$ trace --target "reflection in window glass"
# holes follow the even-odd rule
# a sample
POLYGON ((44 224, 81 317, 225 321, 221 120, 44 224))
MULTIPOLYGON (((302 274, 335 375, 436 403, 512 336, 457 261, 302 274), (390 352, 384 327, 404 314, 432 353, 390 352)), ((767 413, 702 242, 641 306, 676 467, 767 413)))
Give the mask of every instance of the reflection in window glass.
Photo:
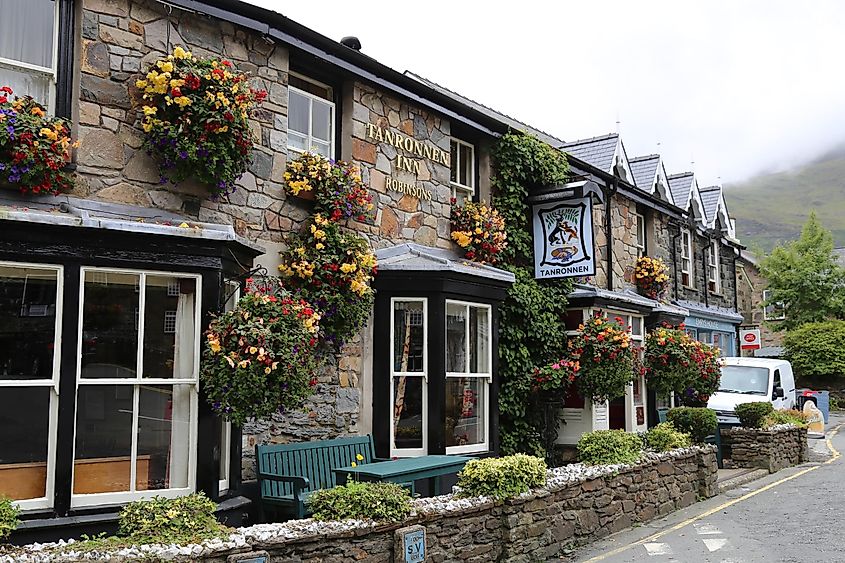
POLYGON ((125 491, 130 490, 133 404, 133 385, 87 385, 78 387, 77 396, 76 439, 73 493, 78 494, 125 491))
POLYGON ((1 387, 0 392, 0 497, 4 496, 17 500, 40 498, 46 496, 50 396, 52 392, 52 387, 1 387))
POLYGON ((446 371, 463 373, 467 371, 466 336, 467 308, 464 304, 451 303, 447 303, 446 310, 446 371))
POLYGON ((155 385, 153 386, 140 386, 136 466, 138 490, 152 490, 188 487, 188 460, 190 428, 191 385, 155 385))
POLYGON ((470 373, 490 373, 489 356, 490 336, 489 309, 485 308, 470 307, 470 356, 471 360, 470 373))
POLYGON ((144 377, 153 378, 192 378, 194 370, 194 350, 195 280, 155 276, 147 276, 146 281, 144 343, 144 377), (169 288, 175 283, 178 288, 177 294, 173 295, 169 288))
POLYGON ((448 377, 446 381, 446 405, 445 409, 446 423, 445 437, 447 446, 462 446, 485 443, 486 427, 486 401, 485 394, 487 390, 486 380, 472 377, 465 378, 457 377, 448 377))
POLYGON ((134 378, 137 364, 138 333, 139 275, 122 273, 95 271, 86 271, 85 280, 82 328, 82 378, 134 378))
POLYGON ((57 2, 52 0, 3 0, 0 21, 0 57, 7 60, 0 67, 0 85, 9 85, 17 96, 30 95, 45 106, 49 106, 53 80, 53 49, 57 2))
POLYGON ((308 125, 309 121, 310 103, 310 99, 294 90, 290 90, 289 95, 288 120, 288 129, 306 136, 310 133, 308 125))
POLYGON ((332 116, 331 105, 315 100, 312 103, 312 134, 314 138, 327 142, 329 142, 332 122, 332 116))
POLYGON ((423 449, 423 408, 424 378, 419 376, 393 376, 393 409, 394 449, 423 449))
POLYGON ((424 335, 424 316, 423 301, 395 301, 394 305, 393 320, 394 326, 393 371, 399 373, 422 372, 424 368, 423 357, 424 335))

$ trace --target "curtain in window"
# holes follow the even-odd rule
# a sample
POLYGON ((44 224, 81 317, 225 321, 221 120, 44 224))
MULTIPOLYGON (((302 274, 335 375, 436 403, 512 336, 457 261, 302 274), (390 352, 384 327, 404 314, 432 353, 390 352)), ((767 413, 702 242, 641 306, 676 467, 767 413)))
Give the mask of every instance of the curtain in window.
MULTIPOLYGON (((188 446, 190 439, 190 417, 192 385, 174 385, 172 395, 172 417, 171 440, 169 460, 169 488, 180 488, 187 487, 187 468, 190 450, 188 446)), ((177 304, 173 378, 192 378, 194 374, 194 352, 195 338, 194 333, 195 303, 195 293, 180 293, 177 304)))
POLYGON ((0 17, 0 57, 48 68, 52 66, 54 14, 55 10, 55 0, 2 0, 2 17, 0 17))

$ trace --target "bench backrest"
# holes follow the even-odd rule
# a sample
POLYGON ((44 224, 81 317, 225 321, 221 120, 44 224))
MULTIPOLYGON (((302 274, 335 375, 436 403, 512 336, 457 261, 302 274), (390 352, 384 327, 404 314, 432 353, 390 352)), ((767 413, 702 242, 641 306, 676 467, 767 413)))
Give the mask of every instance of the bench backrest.
MULTIPOLYGON (((333 488, 336 484, 333 468, 348 466, 353 462, 359 463, 371 463, 374 457, 374 448, 372 436, 365 436, 286 444, 256 446, 256 459, 259 473, 304 477, 310 481, 310 490, 333 488), (359 461, 356 456, 360 454, 364 459, 359 461)), ((288 484, 266 480, 261 480, 261 497, 274 498, 292 494, 292 486, 288 484)))

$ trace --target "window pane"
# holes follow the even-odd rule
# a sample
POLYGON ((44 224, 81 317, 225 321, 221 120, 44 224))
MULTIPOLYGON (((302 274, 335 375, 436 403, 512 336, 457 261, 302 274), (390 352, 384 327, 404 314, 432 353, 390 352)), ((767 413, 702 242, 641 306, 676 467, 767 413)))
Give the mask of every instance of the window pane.
POLYGON ((290 89, 289 95, 288 118, 288 129, 302 134, 307 136, 309 132, 308 124, 309 120, 310 103, 310 99, 290 89))
POLYGON ((467 348, 466 337, 467 307, 461 304, 447 303, 446 308, 446 372, 467 373, 467 348))
POLYGON ((450 159, 451 173, 450 180, 453 182, 458 182, 458 168, 459 164, 458 149, 458 144, 454 141, 450 141, 450 159))
POLYGON ((319 154, 327 158, 331 158, 330 149, 330 145, 328 144, 317 141, 313 141, 309 150, 314 153, 319 154))
POLYGON ((332 129, 332 113, 330 105, 319 101, 312 101, 312 136, 323 141, 330 142, 332 129))
POLYGON ((54 27, 56 2, 52 0, 3 0, 0 21, 0 57, 28 63, 44 67, 52 67, 52 62, 54 27))
MULTIPOLYGON (((307 137, 304 137, 289 131, 288 134, 287 146, 298 150, 305 151, 309 149, 307 141, 307 137)), ((297 155, 294 154, 290 156, 294 159, 297 155)))
POLYGON ((144 343, 144 377, 165 378, 175 377, 182 378, 194 378, 195 322, 196 281, 192 279, 158 276, 147 276, 146 282, 144 343))
POLYGON ((139 313, 139 275, 131 274, 97 271, 86 271, 82 331, 82 378, 132 378, 136 377, 139 313))
POLYGON ((0 497, 7 496, 14 500, 40 498, 46 496, 47 462, 47 449, 49 430, 49 410, 52 387, 11 388, 0 388, 0 497))
POLYGON ((394 372, 417 372, 422 373, 424 368, 423 356, 424 348, 424 313, 423 302, 406 302, 396 301, 394 305, 394 372))
POLYGON ((51 379, 53 375, 53 359, 55 339, 55 325, 58 273, 54 271, 21 267, 0 266, 0 379, 51 379))
MULTIPOLYGON (((52 88, 52 79, 49 75, 33 71, 24 71, 20 69, 14 69, 4 65, 0 65, 0 86, 9 86, 13 91, 15 96, 21 96, 30 95, 37 101, 46 107, 49 105, 50 95, 52 88)), ((4 19, 0 17, 0 23, 4 19)), ((0 42, 4 41, 0 36, 0 42)))
POLYGON ((460 151, 461 155, 460 160, 460 183, 467 186, 474 187, 473 166, 474 162, 473 149, 471 146, 464 145, 460 145, 460 151))
POLYGON ((485 441, 486 427, 485 396, 487 389, 486 381, 480 378, 462 378, 446 377, 446 437, 446 446, 460 446, 483 443, 485 441))
POLYGON ((470 307, 470 373, 490 373, 489 358, 490 333, 489 310, 485 308, 470 307))
POLYGON ((190 420, 191 400, 193 389, 192 385, 156 385, 154 386, 140 386, 138 421, 136 476, 139 490, 155 490, 173 488, 184 488, 188 486, 188 463, 190 448, 190 420))
POLYGON ((642 317, 633 316, 631 325, 632 331, 633 336, 643 336, 643 321, 642 317))
POLYGON ((423 447, 423 406, 424 378, 419 376, 395 376, 393 380, 394 417, 393 421, 394 435, 394 449, 408 449, 412 448, 419 449, 423 447))
MULTIPOLYGON (((130 490, 133 403, 133 385, 83 385, 78 388, 77 401, 76 447, 75 452, 73 493, 77 494, 126 491, 130 490)), ((143 490, 143 486, 139 486, 137 490, 143 490)))

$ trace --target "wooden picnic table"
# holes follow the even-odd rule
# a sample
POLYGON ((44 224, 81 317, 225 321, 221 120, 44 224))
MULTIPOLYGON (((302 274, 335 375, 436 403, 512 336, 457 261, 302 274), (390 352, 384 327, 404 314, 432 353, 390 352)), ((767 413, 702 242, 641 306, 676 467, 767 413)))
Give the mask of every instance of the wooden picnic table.
POLYGON ((355 467, 349 466, 333 468, 338 484, 344 484, 350 476, 356 480, 363 481, 390 482, 409 487, 412 493, 414 492, 414 482, 423 479, 433 479, 433 494, 440 494, 440 478, 445 475, 456 473, 462 469, 466 463, 473 458, 459 456, 441 455, 428 455, 418 457, 404 458, 388 461, 360 464, 355 467))

